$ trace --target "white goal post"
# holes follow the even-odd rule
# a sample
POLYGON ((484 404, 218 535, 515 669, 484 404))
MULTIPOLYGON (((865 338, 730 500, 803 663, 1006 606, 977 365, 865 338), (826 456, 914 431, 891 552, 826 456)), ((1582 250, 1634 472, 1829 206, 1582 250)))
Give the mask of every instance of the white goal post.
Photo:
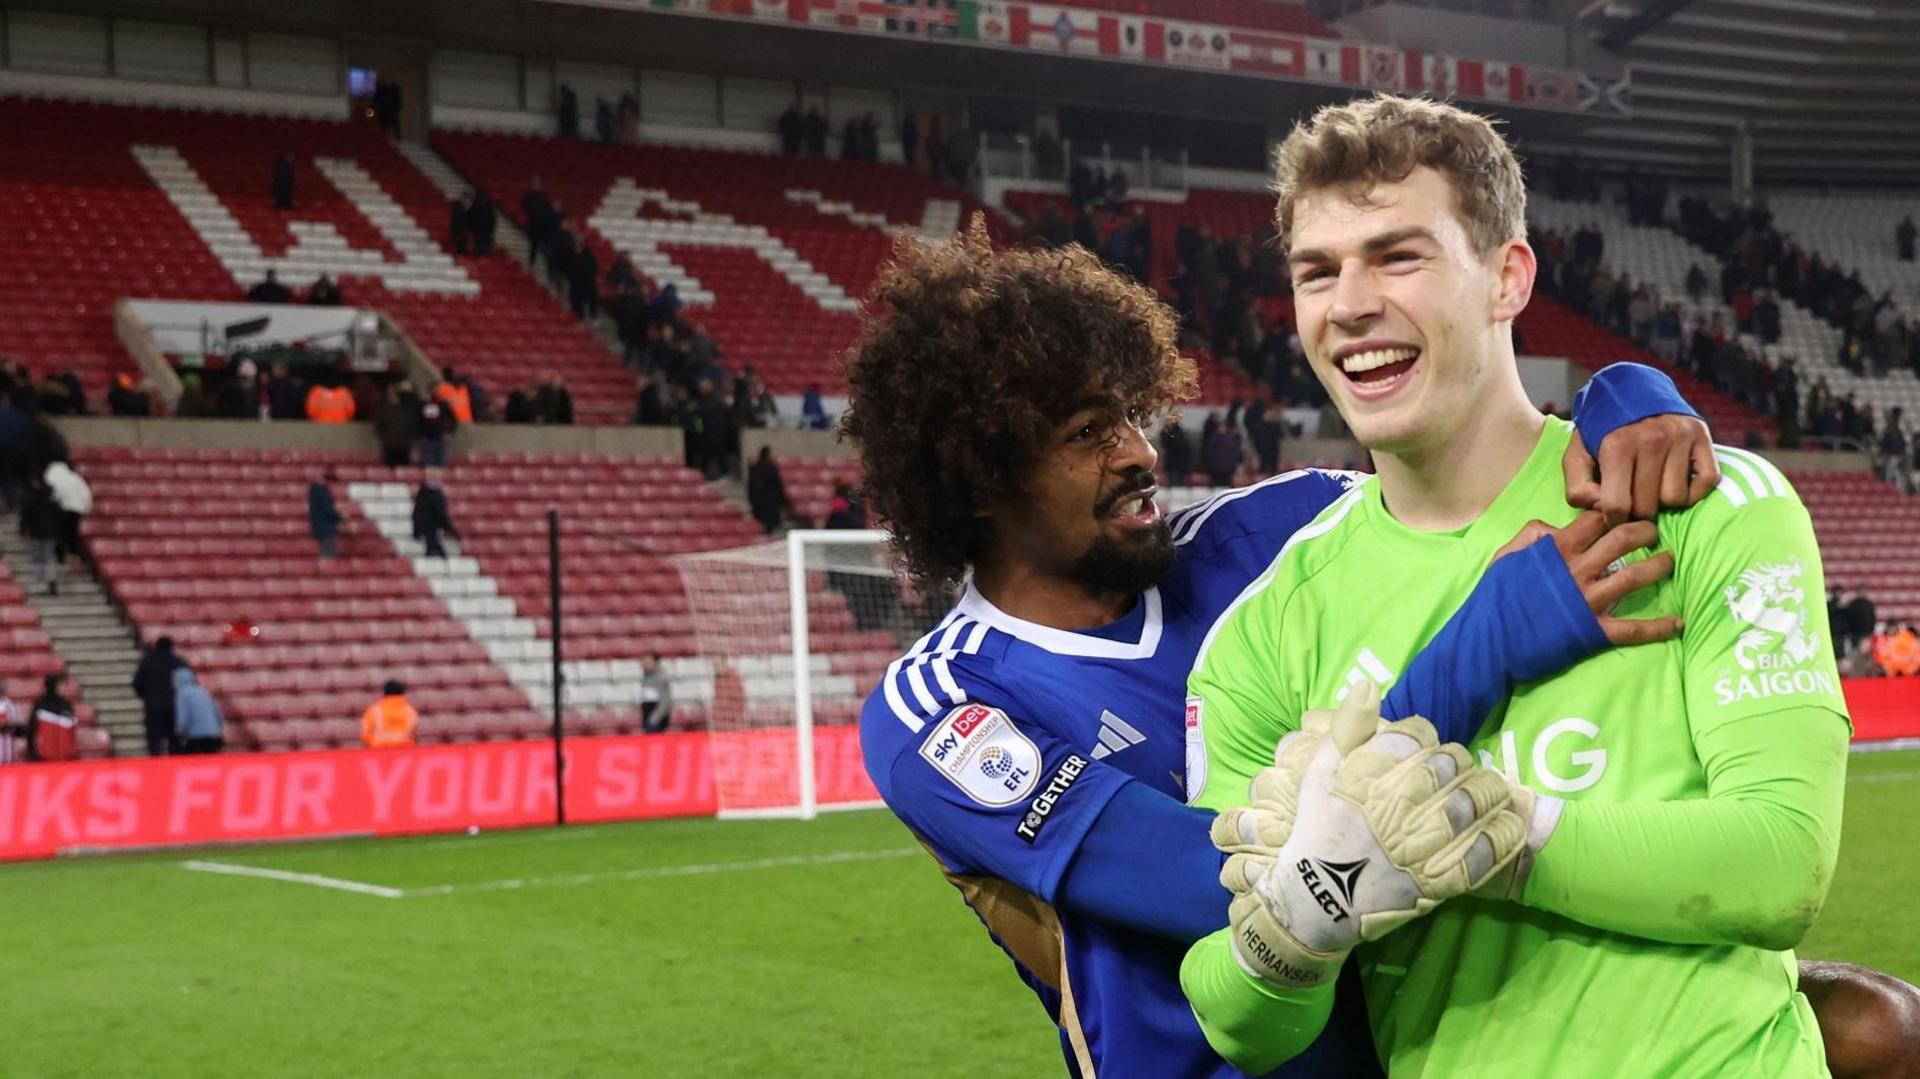
POLYGON ((861 705, 888 666, 947 611, 947 596, 930 602, 914 594, 896 574, 884 531, 807 529, 788 532, 784 538, 750 546, 678 556, 673 561, 686 590, 701 667, 711 670, 711 692, 705 705, 720 817, 813 817, 820 811, 878 805, 860 760, 857 721, 861 705))

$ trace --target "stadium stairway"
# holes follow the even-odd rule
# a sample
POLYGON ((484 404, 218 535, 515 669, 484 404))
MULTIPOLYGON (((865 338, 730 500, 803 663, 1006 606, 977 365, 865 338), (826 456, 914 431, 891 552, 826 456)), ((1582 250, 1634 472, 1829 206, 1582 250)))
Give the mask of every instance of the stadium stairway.
POLYGON ((0 515, 0 675, 8 678, 8 693, 24 705, 39 694, 44 675, 65 671, 82 726, 76 740, 82 757, 139 755, 145 751, 141 704, 129 688, 139 656, 129 631, 92 577, 63 573, 58 596, 44 593, 13 515, 0 515))

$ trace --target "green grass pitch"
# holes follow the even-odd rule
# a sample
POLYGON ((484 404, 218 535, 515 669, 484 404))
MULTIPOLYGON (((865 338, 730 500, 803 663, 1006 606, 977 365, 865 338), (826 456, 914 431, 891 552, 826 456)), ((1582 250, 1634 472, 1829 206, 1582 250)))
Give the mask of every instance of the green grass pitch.
MULTIPOLYGON (((802 822, 678 821, 506 833, 126 856, 0 867, 0 965, 10 1013, 0 1043, 0 1076, 288 1075, 918 1077, 1062 1074, 1052 1029, 1007 962, 902 828, 883 812, 853 812, 802 822), (189 860, 283 874, 269 877, 186 869, 189 860)), ((1920 751, 1855 755, 1851 762, 1844 850, 1830 901, 1801 955, 1865 963, 1920 982, 1920 860, 1911 856, 1911 808, 1920 802, 1920 751)))

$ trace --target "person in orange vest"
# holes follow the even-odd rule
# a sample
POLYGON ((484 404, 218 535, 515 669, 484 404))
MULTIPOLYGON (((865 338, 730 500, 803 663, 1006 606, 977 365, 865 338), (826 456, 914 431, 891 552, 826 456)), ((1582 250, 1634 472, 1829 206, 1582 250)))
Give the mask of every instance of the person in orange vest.
POLYGON ((1920 673, 1920 637, 1911 625, 1904 625, 1895 630, 1880 636, 1875 642, 1875 659, 1889 677, 1909 677, 1920 673))
POLYGON ((308 392, 305 407, 307 416, 312 422, 338 424, 350 422, 355 416, 356 408, 352 393, 346 387, 316 383, 308 392))
POLYGON ((436 384, 431 395, 449 409, 457 422, 463 425, 472 424, 474 420, 473 404, 469 388, 463 383, 454 381, 456 376, 452 368, 448 368, 445 373, 447 379, 436 384))
POLYGON ((361 721, 361 739, 368 748, 379 749, 411 746, 415 744, 420 714, 406 699, 404 686, 399 680, 390 680, 384 686, 383 697, 371 705, 363 714, 361 721))

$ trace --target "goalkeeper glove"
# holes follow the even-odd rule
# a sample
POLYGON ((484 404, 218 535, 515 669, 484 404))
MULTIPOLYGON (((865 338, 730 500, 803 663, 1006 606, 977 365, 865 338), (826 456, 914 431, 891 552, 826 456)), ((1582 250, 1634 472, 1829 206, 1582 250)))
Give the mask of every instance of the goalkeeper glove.
POLYGON ((1333 978, 1349 951, 1362 940, 1372 940, 1489 880, 1518 857, 1527 830, 1502 776, 1476 768, 1462 746, 1440 744, 1432 725, 1418 717, 1391 724, 1380 719, 1378 690, 1361 682, 1338 710, 1303 716, 1303 728, 1277 746, 1275 765, 1254 777, 1252 806, 1227 811, 1214 821, 1215 844, 1230 855, 1220 878, 1234 896, 1229 909, 1233 954, 1248 974, 1286 988, 1309 988, 1333 978))

